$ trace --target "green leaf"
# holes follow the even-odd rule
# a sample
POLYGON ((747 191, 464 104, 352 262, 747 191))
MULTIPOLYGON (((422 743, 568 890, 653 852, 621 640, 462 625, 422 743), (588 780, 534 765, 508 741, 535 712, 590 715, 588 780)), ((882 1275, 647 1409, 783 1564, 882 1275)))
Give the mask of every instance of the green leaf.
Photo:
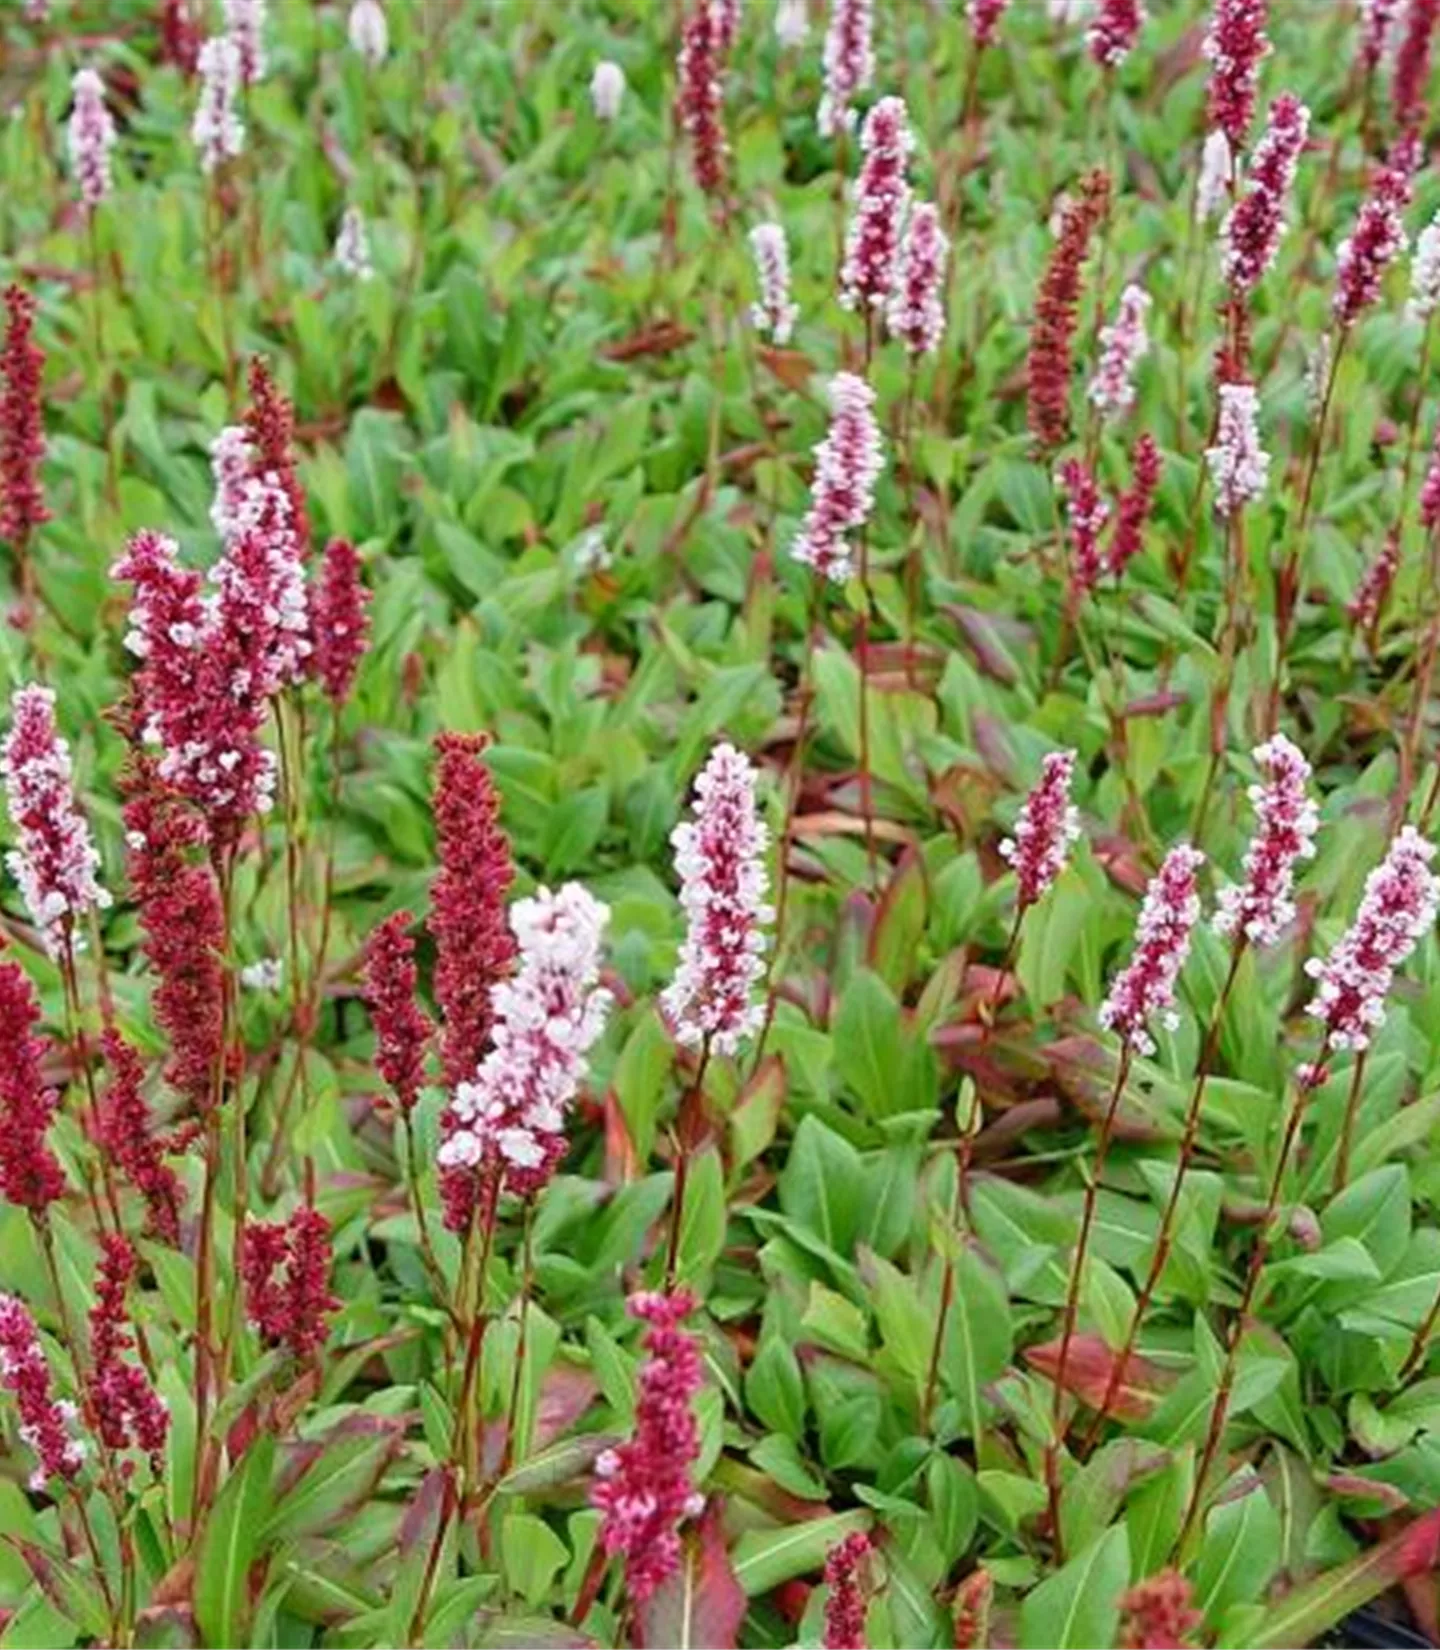
POLYGON ((1019 1642, 1022 1650, 1087 1650, 1112 1644, 1119 1619, 1119 1600, 1129 1581, 1130 1554, 1126 1527, 1119 1525, 1112 1527, 1026 1596, 1021 1607, 1019 1642))
POLYGON ((568 1561, 569 1551, 564 1542, 542 1519, 523 1512, 513 1512, 506 1516, 501 1529, 501 1550, 506 1582, 533 1608, 546 1598, 555 1577, 568 1561))
POLYGON ((732 1552, 733 1573, 746 1594, 753 1597, 795 1577, 819 1571, 831 1546, 851 1533, 869 1528, 870 1514, 856 1511, 830 1515, 772 1530, 748 1530, 741 1535, 732 1552))
POLYGON ((724 1246, 726 1224, 726 1205, 723 1173, 718 1150, 711 1145, 691 1160, 686 1178, 677 1257, 677 1279, 693 1286, 701 1286, 719 1257, 724 1246))
POLYGON ((258 1435, 222 1487, 200 1538, 193 1597, 196 1615, 206 1642, 220 1646, 247 1642, 250 1607, 248 1573, 260 1550, 260 1537, 271 1502, 271 1478, 275 1449, 274 1437, 266 1431, 258 1435))
POLYGON ((967 1240, 956 1257, 953 1298, 948 1320, 941 1366, 942 1375, 958 1406, 958 1423, 961 1436, 978 1437, 986 1419, 987 1405, 982 1390, 985 1384, 999 1376, 1010 1363, 1013 1350, 1013 1327, 1004 1280, 975 1244, 967 1240))
POLYGON ((938 1077, 934 1055, 927 1041, 907 1026, 899 1002, 880 976, 868 969, 858 969, 847 986, 831 1029, 836 1073, 865 1106, 867 1115, 876 1120, 933 1107, 938 1091, 938 1077))
POLYGON ((800 1121, 778 1187, 780 1207, 789 1219, 808 1229, 830 1249, 842 1255, 851 1249, 862 1211, 854 1191, 862 1175, 862 1162, 854 1148, 811 1114, 800 1121))
POLYGON ((1250 1491, 1232 1499, 1224 1499, 1208 1515, 1196 1569, 1196 1599, 1211 1626, 1216 1626, 1231 1606, 1259 1598, 1279 1565, 1280 1520, 1259 1479, 1253 1479, 1250 1491))

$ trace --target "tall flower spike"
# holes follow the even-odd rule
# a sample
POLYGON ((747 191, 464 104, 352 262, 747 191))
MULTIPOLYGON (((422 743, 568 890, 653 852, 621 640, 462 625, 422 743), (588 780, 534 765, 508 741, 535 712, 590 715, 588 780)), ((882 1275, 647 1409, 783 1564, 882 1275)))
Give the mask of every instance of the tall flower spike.
POLYGON ((347 19, 347 33, 350 46, 372 69, 377 69, 384 63, 389 47, 388 25, 384 10, 378 0, 354 0, 347 19))
POLYGON ((433 800, 440 868, 432 889, 429 927, 436 949, 434 992, 443 1020, 441 1055, 445 1081, 452 1086, 473 1076, 484 1052, 492 1029, 492 989, 508 974, 516 953, 506 914, 507 893, 514 876, 508 840, 499 827, 499 798, 482 755, 488 741, 480 735, 441 734, 437 737, 433 800))
POLYGON ((1107 69, 1117 68, 1130 53, 1147 18, 1145 6, 1138 0, 1096 0, 1095 12, 1087 29, 1087 44, 1094 62, 1107 69))
POLYGON ((949 241, 941 226, 938 209, 930 202, 914 204, 907 215, 899 252, 896 276, 888 307, 887 321, 891 335, 900 340, 911 357, 933 353, 939 346, 945 330, 944 288, 949 241))
POLYGON ((758 812, 755 796, 756 772, 746 756, 727 743, 718 744, 696 782, 693 820, 679 823, 671 837, 688 926, 675 978, 661 998, 664 1010, 682 1046, 708 1045, 716 1055, 733 1054, 758 1027, 763 1012, 752 996, 764 972, 765 926, 774 916, 766 900, 768 881, 764 859, 770 835, 758 812))
POLYGON ((1405 15, 1404 31, 1397 50, 1392 81, 1392 101, 1397 125, 1405 134, 1414 131, 1423 121, 1430 75, 1433 37, 1440 14, 1440 0, 1410 0, 1405 15))
POLYGON ((233 425, 223 428, 211 444, 210 451, 214 496, 210 513, 212 523, 223 540, 227 541, 238 530, 241 506, 247 484, 255 470, 256 454, 244 426, 233 425))
POLYGON ((1101 535, 1110 512, 1092 470, 1081 459, 1071 458, 1062 463, 1056 479, 1065 497, 1066 526, 1070 552, 1070 588, 1072 600, 1077 600, 1097 584, 1104 570, 1101 535))
POLYGON ((457 1085, 448 1112, 450 1127, 438 1153, 442 1168, 499 1169, 503 1188, 521 1197, 533 1196, 548 1182, 566 1151, 565 1126, 569 1108, 588 1070, 586 1056, 604 1027, 611 1003, 610 993, 598 987, 602 939, 610 912, 577 883, 567 883, 555 893, 542 887, 533 898, 516 902, 511 919, 521 958, 516 976, 493 988, 494 1043, 472 1080, 457 1085))
POLYGON ((1428 529, 1433 529, 1440 521, 1440 419, 1437 420, 1432 441, 1431 455, 1420 493, 1419 502, 1419 511, 1422 523, 1428 529))
POLYGON ((1000 21, 1008 8, 1009 0, 968 0, 967 17, 975 49, 981 51, 992 45, 996 37, 1000 21))
POLYGON ((356 281, 369 281, 374 274, 365 219, 360 208, 352 204, 345 207, 332 255, 334 264, 343 273, 356 281))
POLYGON ((1390 42, 1390 34, 1402 0, 1360 0, 1361 32, 1360 60, 1365 69, 1372 72, 1380 65, 1390 42))
POLYGON ((782 48, 794 48, 803 45, 809 34, 809 21, 807 13, 807 0, 776 0, 774 29, 777 41, 782 48))
POLYGON ((598 62, 593 72, 590 84, 590 93, 593 111, 597 119, 608 122, 615 120, 619 114, 626 86, 625 75, 619 64, 609 60, 598 62))
POLYGON ((3 292, 6 321, 3 345, 0 349, 0 535, 23 554, 35 529, 49 519, 38 469, 46 451, 43 420, 42 385, 45 355, 34 339, 35 299, 13 283, 3 292))
POLYGON ((208 39, 200 50, 198 64, 202 85, 191 128, 192 140, 199 151, 201 168, 207 175, 243 152, 245 131, 238 107, 242 70, 240 53, 233 39, 226 34, 208 39))
POLYGON ((1404 250, 1407 240, 1402 213, 1412 198, 1412 177, 1418 151, 1409 140, 1401 140, 1372 175, 1370 193, 1360 209, 1352 235, 1341 244, 1337 256, 1336 284, 1331 307, 1336 321, 1342 327, 1352 324, 1378 297, 1383 276, 1392 261, 1404 250))
POLYGON ((94 69, 84 68, 76 72, 72 80, 73 103, 67 130, 67 140, 71 169, 84 206, 92 212, 110 194, 112 186, 111 153, 116 141, 115 125, 105 101, 103 80, 94 69))
POLYGON ((36 1457, 37 1465, 29 1481, 32 1492, 43 1493, 51 1477, 74 1480, 85 1458, 85 1444, 71 1433, 77 1417, 74 1405, 53 1398, 50 1372, 33 1318, 21 1301, 12 1296, 0 1293, 0 1382, 16 1399, 20 1436, 36 1457))
POLYGON ((1436 847, 1407 825, 1393 838, 1384 861, 1368 875, 1360 908, 1351 927, 1323 961, 1311 957, 1305 970, 1318 984, 1307 1012, 1322 1022, 1327 1050, 1364 1049, 1385 1018, 1385 1001, 1395 972, 1434 923, 1440 896, 1440 881, 1429 868, 1436 847))
POLYGON ((100 1102, 98 1113, 99 1143, 146 1204, 147 1230, 162 1243, 179 1246, 181 1192, 178 1179, 164 1159, 164 1152, 142 1091, 144 1072, 140 1057, 113 1026, 103 1032, 102 1045, 111 1080, 100 1102))
POLYGON ((254 706, 304 679, 312 649, 302 554, 288 495, 279 476, 272 473, 250 478, 241 486, 235 528, 210 576, 217 589, 202 641, 218 660, 233 698, 254 706))
POLYGON ((1196 187, 1194 220, 1197 225, 1208 222, 1216 213, 1226 194, 1231 171, 1231 149, 1224 132, 1217 129, 1208 134, 1202 149, 1200 171, 1196 187))
POLYGON ((108 907, 112 900, 97 878, 101 863, 87 824, 76 805, 69 745, 56 728, 54 690, 30 684, 16 691, 11 700, 12 721, 0 765, 17 846, 6 854, 6 864, 20 887, 30 913, 52 956, 60 953, 64 932, 92 909, 108 907))
POLYGON ((364 972, 364 995, 377 1034, 376 1067, 393 1092, 402 1112, 412 1111, 424 1082, 425 1054, 434 1028, 418 1003, 418 976, 414 958, 414 942, 410 935, 411 914, 402 910, 383 921, 372 933, 366 945, 364 972))
POLYGON ((1312 770, 1301 751, 1279 732, 1251 752, 1263 779, 1247 791, 1258 820, 1244 859, 1244 882, 1220 890, 1213 924, 1218 933, 1260 946, 1274 945, 1295 915, 1293 890, 1296 862, 1314 857, 1314 839, 1319 823, 1318 809, 1307 792, 1312 770))
POLYGON ((43 1081, 42 1062, 47 1046, 34 1032, 41 1016, 33 985, 18 963, 0 959, 0 1196, 37 1216, 64 1195, 66 1181, 61 1165, 45 1141, 46 1132, 59 1098, 43 1081))
POLYGON ((1134 375, 1150 344, 1145 320, 1151 307, 1151 299, 1143 289, 1132 283, 1123 288, 1115 321, 1100 329, 1101 357, 1097 371, 1089 386, 1089 399, 1104 415, 1114 416, 1129 409, 1135 398, 1134 375))
POLYGON ((1172 1031, 1180 1023, 1173 1007, 1175 984, 1189 951, 1192 931, 1202 909, 1196 879, 1205 856, 1184 843, 1171 850, 1147 890, 1138 921, 1134 948, 1129 963, 1113 982, 1098 1014, 1101 1025, 1115 1032, 1128 1048, 1145 1056, 1156 1052, 1148 1024, 1157 1017, 1172 1031))
POLYGON ((266 68, 264 33, 267 6, 265 0, 222 0, 222 13, 226 35, 234 43, 239 61, 241 82, 247 86, 257 85, 264 77, 266 68))
POLYGON ((1271 105, 1266 129, 1248 166, 1241 195, 1226 217, 1222 230, 1224 276, 1234 296, 1242 296, 1252 290, 1274 261, 1284 229, 1288 198, 1309 130, 1310 112, 1299 99, 1288 93, 1277 96, 1271 105))
POLYGON ((302 556, 309 553, 310 529, 304 493, 298 474, 294 447, 295 419, 293 406, 277 384, 268 362, 263 356, 254 356, 246 370, 251 402, 244 419, 245 429, 254 450, 253 473, 258 476, 272 474, 278 478, 290 504, 292 525, 297 536, 302 556))
POLYGON ((170 1051, 165 1077, 200 1113, 213 1106, 218 1092, 216 1080, 223 1049, 223 1022, 225 921, 221 896, 205 848, 204 826, 173 794, 161 787, 151 766, 141 761, 126 779, 127 799, 123 811, 132 894, 138 906, 145 957, 158 978, 151 994, 154 1019, 166 1036, 170 1051))
POLYGON ((834 1544, 826 1555, 823 1574, 828 1593, 824 1608, 822 1644, 825 1650, 866 1650, 865 1632, 866 1596, 861 1574, 872 1551, 872 1544, 867 1534, 857 1530, 834 1544))
POLYGON ((1152 509, 1162 470, 1160 451, 1152 436, 1147 431, 1137 439, 1131 454, 1131 486, 1120 496, 1104 570, 1118 579, 1141 548, 1143 531, 1152 509))
POLYGON ((1216 444, 1206 450, 1206 458, 1216 492, 1216 509, 1224 517, 1229 517, 1262 494, 1268 481, 1269 457, 1261 445, 1258 428, 1258 394, 1251 384, 1236 383, 1220 385, 1220 405, 1216 444))
POLYGON ((833 414, 828 434, 816 447, 810 506, 791 551, 796 560, 812 567, 816 574, 839 584, 849 577, 853 564, 848 534, 865 526, 873 507, 875 485, 884 464, 880 433, 873 411, 875 393, 864 380, 845 372, 836 374, 828 386, 833 414))
POLYGON ((1211 126, 1222 131, 1236 151, 1244 147, 1253 116, 1260 65, 1272 49, 1266 33, 1268 0, 1214 0, 1210 23, 1201 50, 1211 66, 1208 94, 1208 119, 1211 126))
POLYGON ((112 1452, 134 1448, 149 1456, 153 1471, 158 1475, 169 1428, 169 1412, 153 1387, 145 1370, 125 1356, 135 1350, 127 1298, 137 1259, 129 1241, 120 1233, 105 1233, 101 1239, 101 1256, 96 1280, 95 1303, 89 1314, 91 1369, 89 1379, 91 1406, 103 1444, 112 1452))
POLYGON ((1372 630, 1377 624, 1400 567, 1401 557, 1399 524, 1391 526, 1379 550, 1366 566, 1355 594, 1347 605, 1347 615, 1355 626, 1362 631, 1372 630))
POLYGON ((328 1318, 340 1305, 327 1286, 332 1259, 329 1222, 312 1207, 303 1204, 285 1222, 251 1222, 246 1227, 242 1260, 246 1314, 266 1343, 285 1346, 297 1360, 313 1357, 323 1346, 328 1334, 328 1318))
POLYGON ((894 96, 880 99, 867 114, 859 139, 863 157, 848 229, 840 282, 840 300, 843 307, 865 311, 884 307, 894 287, 902 227, 909 194, 905 173, 914 140, 903 100, 894 96))
POLYGON ((833 137, 851 128, 855 120, 853 105, 858 95, 870 86, 875 70, 873 43, 873 0, 831 0, 828 26, 823 48, 824 90, 817 112, 817 126, 822 137, 833 137))
POLYGON ((1069 799, 1077 752, 1064 750, 1048 754, 1043 760, 1040 780, 1028 795, 1017 820, 1013 836, 1001 841, 999 852, 1016 873, 1022 910, 1038 902, 1063 870, 1070 844, 1080 837, 1080 815, 1069 799))
POLYGON ((680 1568, 679 1526, 703 1512, 704 1498, 694 1486, 693 1470, 700 1453, 700 1436, 692 1405, 705 1380, 698 1339, 680 1326, 697 1305, 693 1297, 682 1289, 671 1295, 643 1292, 630 1296, 626 1309, 649 1326, 642 1343, 648 1359, 641 1370, 632 1439, 597 1456, 590 1502, 603 1513, 599 1539, 607 1556, 624 1555, 626 1594, 641 1606, 680 1568))
POLYGON ((1440 303, 1440 211, 1437 214, 1418 236, 1411 268, 1411 289, 1406 311, 1412 320, 1427 321, 1440 303))
POLYGON ((1058 447, 1069 433, 1069 401, 1073 339, 1082 287, 1082 269, 1092 233, 1109 208, 1109 179, 1105 172, 1095 169, 1083 180, 1077 197, 1067 203, 1062 214, 1059 232, 1037 294, 1027 362, 1027 421, 1031 434, 1045 447, 1058 447))
POLYGON ((761 334, 767 334, 778 347, 789 342, 799 310, 790 298, 790 265, 788 247, 783 226, 777 222, 766 222, 752 228, 748 237, 753 255, 760 299, 751 307, 751 322, 761 334))
POLYGON ((370 626, 367 611, 372 595, 362 581, 360 558, 348 539, 331 539, 324 553, 320 574, 310 596, 310 617, 314 673, 328 699, 338 708, 348 699, 369 639, 370 626))
POLYGON ((692 0, 691 9, 683 25, 677 68, 678 83, 676 109, 679 124, 690 140, 695 178, 704 194, 719 200, 726 188, 728 147, 723 121, 723 51, 720 19, 712 0, 692 0))

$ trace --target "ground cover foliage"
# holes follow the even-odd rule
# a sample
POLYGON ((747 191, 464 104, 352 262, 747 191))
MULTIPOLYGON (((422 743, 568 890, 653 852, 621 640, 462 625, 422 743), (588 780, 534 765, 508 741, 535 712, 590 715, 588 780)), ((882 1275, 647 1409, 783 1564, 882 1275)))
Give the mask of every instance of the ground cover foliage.
POLYGON ((1434 0, 1159 0, 621 4, 11 1, 0 34, 1 491, 9 866, 0 961, 0 1645, 1305 1645, 1371 1603, 1439 1638, 1440 1378, 1429 1373, 1440 1297, 1440 961, 1433 936, 1440 475, 1433 341, 1440 276, 1440 190, 1430 158, 1434 0))

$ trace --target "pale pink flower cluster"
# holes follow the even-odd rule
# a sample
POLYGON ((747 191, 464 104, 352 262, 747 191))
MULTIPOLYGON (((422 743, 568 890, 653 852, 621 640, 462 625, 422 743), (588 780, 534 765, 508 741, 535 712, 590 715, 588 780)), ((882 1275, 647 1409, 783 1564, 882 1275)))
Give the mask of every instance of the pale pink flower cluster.
POLYGON ((335 265, 342 273, 358 281, 368 281, 374 274, 365 219, 359 207, 351 203, 344 211, 332 254, 335 265))
POLYGON ((67 143, 72 171, 86 209, 93 210, 110 194, 112 183, 110 154, 116 142, 116 128, 105 101, 103 80, 94 69, 84 68, 77 71, 72 80, 72 109, 67 128, 67 143))
POLYGON ((873 506, 875 485, 884 463, 880 433, 873 409, 875 397, 873 389, 856 375, 842 372, 833 376, 829 388, 833 416, 828 434, 815 449, 816 462, 810 505, 792 549, 793 558, 812 567, 817 574, 838 583, 849 577, 854 563, 847 535, 865 525, 873 506))
POLYGON ((1234 146, 1242 148, 1252 118, 1261 61, 1273 51, 1266 32, 1269 0, 1214 0, 1210 22, 1202 46, 1202 54, 1212 66, 1208 93, 1208 115, 1211 126, 1224 132, 1234 146))
POLYGON ((231 36, 219 35, 206 40, 199 53, 198 66, 202 85, 191 128, 192 139, 199 151, 202 170, 208 174, 243 151, 245 133, 238 106, 242 67, 240 52, 231 36))
POLYGON ((1072 593, 1078 597, 1093 588, 1104 572, 1104 558, 1101 543, 1102 530, 1110 514, 1109 506, 1102 496, 1096 477, 1090 467, 1078 458, 1070 458, 1062 464, 1056 478, 1065 498, 1066 522, 1071 553, 1070 582, 1072 593))
POLYGON ((590 92, 593 111, 597 119, 608 122, 616 119, 620 110, 626 85, 625 75, 620 65, 609 59, 598 62, 592 74, 590 92))
POLYGON ((210 513, 211 521, 222 539, 228 541, 238 527, 241 503, 255 463, 255 452, 244 426, 232 425, 223 427, 211 445, 210 452, 214 495, 210 513))
POLYGON ((1141 28, 1147 19, 1146 7, 1139 0, 1097 0, 1095 11, 1087 29, 1087 44, 1094 62, 1105 68, 1113 69, 1123 62, 1133 48, 1141 28))
POLYGON ((1019 902, 1022 909, 1037 903, 1063 869, 1070 844, 1080 837, 1079 813, 1069 799, 1077 753, 1073 749, 1054 752, 1045 757, 1039 781, 1028 795, 1017 820, 1013 836, 1003 839, 998 851, 1016 872, 1019 888, 1019 902))
POLYGON ((234 44, 238 56, 241 82, 247 86, 257 85, 264 77, 266 66, 264 35, 266 0, 221 0, 225 34, 234 44))
POLYGON ((774 21, 774 29, 777 40, 782 48, 794 48, 803 44, 809 33, 809 21, 807 13, 807 0, 777 0, 774 21))
POLYGON ((347 34, 350 47, 374 69, 382 65, 388 53, 389 44, 388 25, 384 11, 378 0, 354 0, 347 21, 347 34))
POLYGON ((860 135, 862 159, 840 277, 840 303, 847 308, 881 308, 886 304, 894 285, 903 223, 909 198, 905 172, 914 141, 903 99, 892 96, 880 99, 868 112, 860 135))
MULTIPOLYGON (((1370 873, 1354 923, 1325 959, 1311 958, 1305 971, 1319 983, 1307 1011, 1323 1023, 1325 1050, 1367 1049, 1372 1032, 1385 1022, 1385 1001, 1395 972, 1434 923, 1440 899, 1440 881, 1428 867, 1436 848, 1408 825, 1394 837, 1383 863, 1370 873)), ((1322 1068, 1311 1068, 1309 1077, 1316 1080, 1322 1068)))
POLYGON ((1206 450, 1206 457, 1216 491, 1216 508, 1222 517, 1229 517, 1262 494, 1268 481, 1269 457, 1261 445, 1258 428, 1259 397, 1253 385, 1241 383, 1220 385, 1220 405, 1216 444, 1206 450))
POLYGON ((239 488, 231 533, 227 536, 224 554, 210 571, 217 588, 212 625, 223 635, 243 635, 250 651, 251 668, 232 684, 237 696, 267 698, 303 680, 311 648, 307 596, 300 543, 295 531, 290 497, 274 472, 246 478, 239 488))
POLYGON ((1229 212, 1222 227, 1223 269, 1226 282, 1236 296, 1249 292, 1273 264, 1285 226, 1285 211, 1300 157, 1308 135, 1310 116, 1308 108, 1290 93, 1278 95, 1271 105, 1266 130, 1252 156, 1241 194, 1229 212))
POLYGON ((1411 288, 1407 308, 1410 319, 1427 321, 1440 303, 1440 212, 1430 222, 1421 232, 1417 239, 1411 270, 1411 288))
POLYGON ((70 748, 56 726, 54 691, 30 684, 17 690, 11 700, 12 722, 0 763, 10 817, 18 845, 6 854, 6 863, 21 889, 27 907, 51 954, 58 955, 66 927, 91 909, 109 907, 112 898, 99 882, 100 859, 86 822, 76 806, 70 748))
POLYGON ((755 806, 756 771, 746 756, 727 742, 716 746, 695 784, 694 818, 680 823, 670 836, 681 885, 680 901, 688 922, 675 977, 662 996, 662 1007, 679 1043, 689 1047, 707 1046, 717 1055, 732 1055, 759 1026, 764 1010, 753 1000, 755 987, 764 975, 765 925, 772 920, 765 857, 770 835, 755 806))
POLYGON ((1332 311, 1339 326, 1348 326, 1377 299, 1385 271, 1408 243, 1402 214, 1412 198, 1412 176, 1418 150, 1408 141, 1400 142, 1373 175, 1370 193, 1360 209, 1353 233, 1339 246, 1332 311))
POLYGON ((873 43, 873 0, 831 0, 829 22, 823 48, 824 90, 817 114, 817 125, 822 136, 832 137, 853 127, 855 117, 852 105, 857 95, 871 85, 875 70, 873 43))
POLYGON ((1115 980, 1098 1013, 1101 1025, 1116 1032, 1127 1047, 1145 1056, 1155 1053, 1155 1045, 1148 1029, 1149 1022, 1156 1017, 1169 1030, 1180 1023, 1173 1007, 1175 984, 1189 951, 1193 927, 1201 912, 1197 876, 1205 855, 1183 843, 1172 849, 1148 887, 1139 917, 1131 961, 1115 980))
POLYGON ((1401 0, 1360 0, 1362 34, 1360 59, 1366 68, 1372 70, 1378 66, 1385 54, 1394 21, 1401 8, 1401 0))
POLYGON ((893 289, 890 296, 887 317, 890 334, 901 341, 911 356, 931 353, 938 347, 945 329, 944 282, 950 243, 941 226, 939 211, 933 203, 916 203, 908 213, 901 242, 893 289))
POLYGON ((789 342, 799 311, 790 296, 790 265, 787 241, 783 226, 777 222, 766 222, 753 227, 748 236, 753 255, 760 298, 751 308, 752 323, 760 333, 769 335, 778 346, 789 342))
POLYGON ((1296 862, 1315 857, 1314 838, 1319 824, 1318 808, 1307 792, 1312 769, 1301 751, 1282 734, 1277 733, 1251 752, 1263 781, 1250 786, 1247 793, 1255 808, 1258 823, 1244 858, 1244 882, 1220 890, 1213 925, 1219 933, 1261 946, 1273 945, 1294 916, 1293 888, 1296 862))
POLYGON ((976 50, 982 50, 993 43, 1001 20, 1009 4, 1009 0, 967 0, 967 18, 976 50))
POLYGON ((1231 167, 1231 149, 1224 132, 1217 128, 1208 134, 1203 146, 1195 199, 1195 222, 1199 224, 1207 222, 1215 215, 1227 191, 1231 167))
POLYGON ((1089 399, 1103 414, 1112 416, 1126 411, 1135 400, 1134 374, 1149 347, 1146 318, 1151 306, 1149 294, 1132 282, 1122 290, 1116 320, 1100 329, 1099 338, 1101 353, 1097 371, 1089 386, 1089 399))
POLYGON ((590 1502, 603 1513, 599 1540, 607 1556, 624 1556, 626 1593, 638 1604, 643 1604, 679 1569, 682 1551, 678 1531, 683 1522, 700 1516, 705 1500, 694 1484, 693 1471, 702 1446, 693 1404, 705 1378, 699 1339, 681 1327, 698 1303, 686 1290, 671 1293, 637 1292, 627 1300, 627 1311, 650 1326, 642 1341, 648 1357, 639 1374, 634 1430, 629 1440, 598 1455, 590 1502))
POLYGON ((517 974, 493 987, 491 1000, 494 1016, 492 1043, 472 1080, 458 1084, 448 1106, 452 1127, 438 1150, 442 1168, 499 1165, 505 1190, 528 1197, 545 1185, 564 1155, 567 1112, 586 1074, 588 1052, 602 1032, 613 999, 598 984, 602 940, 610 911, 579 884, 570 882, 553 892, 543 887, 511 908, 511 927, 520 951, 517 974))

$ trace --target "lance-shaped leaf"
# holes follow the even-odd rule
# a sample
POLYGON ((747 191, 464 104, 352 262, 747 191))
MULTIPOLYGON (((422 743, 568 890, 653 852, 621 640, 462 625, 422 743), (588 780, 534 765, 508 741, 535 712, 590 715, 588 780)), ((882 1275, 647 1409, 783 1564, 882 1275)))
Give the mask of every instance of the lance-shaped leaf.
POLYGON ((736 1576, 723 1541, 720 1501, 711 1502, 699 1526, 686 1540, 680 1569, 654 1593, 638 1613, 639 1644, 665 1650, 733 1650, 747 1606, 746 1595, 736 1576))

